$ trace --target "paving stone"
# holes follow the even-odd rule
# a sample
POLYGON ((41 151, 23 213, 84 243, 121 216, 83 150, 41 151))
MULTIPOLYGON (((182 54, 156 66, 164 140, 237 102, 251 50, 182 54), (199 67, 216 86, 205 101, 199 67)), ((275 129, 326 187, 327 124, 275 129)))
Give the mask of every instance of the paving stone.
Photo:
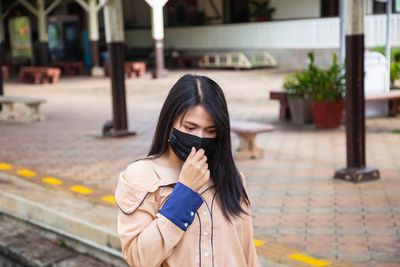
POLYGON ((400 256, 398 253, 388 252, 372 252, 372 258, 377 261, 381 263, 387 262, 390 263, 400 263, 400 256))
POLYGON ((358 228, 345 228, 337 227, 336 229, 336 233, 339 235, 350 235, 354 234, 358 235, 362 235, 366 233, 366 229, 365 231, 364 227, 358 228))
POLYGON ((369 252, 339 252, 338 257, 339 260, 347 262, 356 263, 363 263, 367 262, 372 258, 369 252))
POLYGON ((52 263, 69 257, 73 256, 75 253, 68 249, 58 246, 54 243, 42 237, 32 234, 28 232, 24 232, 8 237, 6 242, 8 246, 7 249, 7 255, 9 255, 14 259, 19 262, 27 264, 31 266, 47 266, 52 263), (53 253, 49 253, 50 250, 53 253))
POLYGON ((51 266, 54 267, 74 267, 78 266, 93 267, 111 267, 111 265, 95 260, 84 255, 80 255, 75 257, 66 259, 56 263, 51 266))
POLYGON ((335 229, 333 228, 307 228, 307 234, 314 235, 334 235, 335 233, 335 229))

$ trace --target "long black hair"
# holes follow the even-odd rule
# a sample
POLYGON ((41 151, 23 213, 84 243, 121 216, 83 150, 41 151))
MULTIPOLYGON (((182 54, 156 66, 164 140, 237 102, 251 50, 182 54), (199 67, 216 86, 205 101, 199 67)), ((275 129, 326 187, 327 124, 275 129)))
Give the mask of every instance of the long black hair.
POLYGON ((210 171, 210 176, 216 186, 217 199, 226 219, 230 220, 232 216, 239 216, 243 213, 247 214, 240 204, 243 203, 248 206, 250 203, 242 182, 241 176, 234 162, 231 149, 230 126, 230 121, 225 97, 222 90, 216 82, 207 77, 186 74, 177 81, 171 89, 165 101, 160 113, 152 144, 149 151, 148 156, 159 157, 167 151, 169 145, 168 140, 170 136, 174 122, 181 116, 183 118, 187 111, 198 105, 202 105, 214 120, 217 132, 217 147, 212 159, 208 163, 210 171))

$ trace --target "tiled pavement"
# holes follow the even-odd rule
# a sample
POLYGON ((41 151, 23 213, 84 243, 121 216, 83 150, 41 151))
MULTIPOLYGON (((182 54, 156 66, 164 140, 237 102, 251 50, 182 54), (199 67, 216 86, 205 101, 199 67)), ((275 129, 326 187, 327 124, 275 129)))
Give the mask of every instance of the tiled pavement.
MULTIPOLYGON (((400 129, 400 118, 376 118, 367 120, 367 163, 380 169, 382 178, 377 181, 357 184, 331 179, 334 171, 345 166, 345 136, 343 126, 336 130, 315 130, 313 126, 296 126, 290 123, 278 121, 278 103, 268 99, 270 89, 280 88, 284 73, 278 70, 266 69, 247 71, 211 71, 197 70, 196 73, 214 78, 222 87, 228 100, 231 117, 237 119, 246 119, 274 124, 277 128, 276 132, 260 135, 257 143, 266 151, 263 159, 237 162, 239 169, 246 175, 247 187, 252 202, 255 236, 298 248, 317 258, 328 258, 340 261, 354 263, 358 266, 400 266, 400 134, 395 132, 400 129)), ((29 85, 11 81, 5 84, 5 94, 44 97, 48 99, 42 110, 47 120, 40 123, 28 124, 12 121, 0 121, 0 161, 24 166, 42 173, 46 173, 65 180, 78 181, 84 185, 97 187, 112 193, 115 187, 117 174, 136 158, 146 155, 160 108, 171 86, 184 72, 171 72, 168 79, 151 80, 149 75, 143 78, 126 80, 130 129, 136 131, 139 135, 122 139, 101 139, 101 125, 111 117, 110 81, 105 78, 65 78, 55 85, 29 85)), ((233 145, 238 146, 237 136, 233 135, 233 145)), ((17 105, 17 110, 22 111, 23 107, 17 105)))

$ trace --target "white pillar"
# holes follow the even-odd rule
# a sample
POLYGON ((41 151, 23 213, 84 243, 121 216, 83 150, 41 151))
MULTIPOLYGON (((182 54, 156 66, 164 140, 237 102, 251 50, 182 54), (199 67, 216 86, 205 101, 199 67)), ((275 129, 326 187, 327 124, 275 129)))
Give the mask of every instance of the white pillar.
POLYGON ((88 4, 89 8, 88 12, 89 22, 89 37, 90 41, 98 41, 99 39, 99 32, 98 17, 96 5, 96 0, 89 0, 88 4))
POLYGON ((167 77, 167 72, 164 67, 164 35, 163 12, 163 7, 168 0, 146 0, 152 9, 152 36, 154 40, 155 46, 154 44, 155 54, 155 69, 153 73, 153 78, 160 78, 167 77))
POLYGON ((344 31, 345 23, 345 16, 346 18, 345 11, 345 1, 347 0, 339 0, 339 8, 340 26, 340 41, 339 58, 339 62, 342 66, 344 64, 345 56, 345 35, 344 31))
POLYGON ((385 54, 388 64, 388 72, 390 72, 391 51, 391 40, 390 36, 391 22, 390 24, 392 9, 392 0, 387 0, 387 7, 386 26, 386 43, 385 54))
POLYGON ((155 5, 153 6, 152 7, 152 35, 153 39, 158 40, 160 40, 164 38, 164 33, 163 14, 163 6, 159 5, 155 5))
POLYGON ((3 16, 2 1, 4 0, 0 0, 0 45, 3 41, 4 43, 5 38, 4 29, 4 23, 3 16))
MULTIPOLYGON (((110 0, 108 4, 104 6, 104 19, 106 39, 106 43, 113 42, 124 42, 124 26, 123 19, 122 4, 121 0, 110 0)), ((105 4, 106 0, 103 0, 101 2, 105 4)))
POLYGON ((45 6, 44 0, 37 0, 37 12, 38 26, 39 42, 47 42, 48 40, 46 19, 45 6))

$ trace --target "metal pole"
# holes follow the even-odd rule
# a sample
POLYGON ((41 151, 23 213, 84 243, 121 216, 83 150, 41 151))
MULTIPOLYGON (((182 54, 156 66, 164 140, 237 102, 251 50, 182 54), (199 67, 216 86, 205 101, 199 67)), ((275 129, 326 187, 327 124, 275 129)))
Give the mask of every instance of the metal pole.
MULTIPOLYGON (((125 81, 124 77, 125 73, 124 68, 124 30, 122 6, 121 0, 110 0, 104 7, 104 20, 107 46, 109 55, 109 63, 112 92, 112 98, 113 122, 106 122, 103 127, 103 136, 114 137, 120 137, 136 134, 128 130, 125 89, 125 81)), ((105 0, 101 1, 105 4, 105 0)))
POLYGON ((339 57, 339 61, 340 65, 343 65, 344 64, 345 54, 345 34, 344 30, 345 26, 345 1, 347 0, 339 0, 339 10, 340 28, 340 42, 339 57))
MULTIPOLYGON (((392 4, 392 0, 387 0, 387 6, 386 4, 387 9, 386 24, 386 41, 385 54, 388 66, 388 79, 390 80, 390 72, 391 54, 391 42, 390 33, 391 25, 390 20, 391 22, 392 4)), ((390 82, 389 83, 386 84, 390 84, 390 82)))
POLYGON ((346 73, 346 134, 347 156, 347 167, 339 170, 335 174, 335 178, 356 182, 378 179, 380 176, 378 169, 366 166, 365 153, 365 111, 364 88, 364 0, 347 0, 346 37, 346 57, 345 61, 346 73))

